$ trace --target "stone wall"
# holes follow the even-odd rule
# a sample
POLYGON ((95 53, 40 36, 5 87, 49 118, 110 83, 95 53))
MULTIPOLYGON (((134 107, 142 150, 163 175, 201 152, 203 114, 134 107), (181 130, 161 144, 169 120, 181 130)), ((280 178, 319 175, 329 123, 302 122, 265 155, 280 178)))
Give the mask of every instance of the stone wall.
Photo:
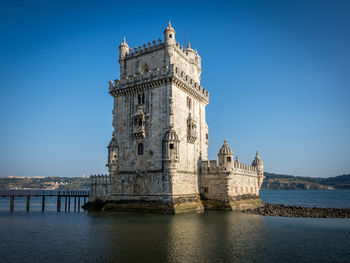
POLYGON ((227 171, 222 171, 216 166, 216 162, 212 161, 203 161, 201 167, 201 194, 202 198, 207 205, 207 209, 227 209, 232 210, 237 205, 237 201, 256 199, 260 205, 259 192, 260 188, 259 179, 259 173, 257 168, 252 166, 236 162, 234 164, 231 170, 227 171))
POLYGON ((207 159, 207 149, 208 145, 206 139, 206 134, 208 134, 208 127, 205 118, 205 104, 197 100, 192 96, 176 87, 173 87, 174 113, 174 128, 180 138, 179 151, 181 154, 179 163, 177 167, 179 170, 195 172, 197 173, 200 167, 200 161, 203 159, 207 159), (196 138, 193 143, 188 141, 188 131, 187 122, 190 115, 196 126, 195 134, 196 138), (190 107, 187 106, 187 100, 190 99, 190 107))
POLYGON ((114 137, 119 146, 119 153, 117 157, 119 161, 119 171, 152 170, 160 170, 162 167, 162 139, 169 128, 169 123, 168 100, 170 92, 170 86, 165 85, 154 89, 147 90, 142 92, 134 92, 115 98, 115 112, 119 112, 114 117, 114 137), (137 98, 140 93, 144 94, 145 98, 145 103, 141 105, 145 115, 144 128, 145 132, 144 137, 136 137, 133 135, 134 123, 133 115, 137 112, 138 106, 137 98), (144 155, 138 155, 138 145, 142 142, 144 149, 144 155))
POLYGON ((89 179, 90 181, 90 186, 89 201, 94 201, 98 199, 103 200, 108 200, 110 196, 111 182, 111 177, 107 175, 91 175, 89 179))

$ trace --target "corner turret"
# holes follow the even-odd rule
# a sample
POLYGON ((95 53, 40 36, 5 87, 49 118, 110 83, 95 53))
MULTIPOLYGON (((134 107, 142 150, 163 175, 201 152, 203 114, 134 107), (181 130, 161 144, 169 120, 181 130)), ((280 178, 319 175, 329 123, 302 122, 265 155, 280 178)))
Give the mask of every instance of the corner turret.
POLYGON ((228 141, 224 140, 224 143, 220 150, 219 149, 218 155, 219 167, 218 167, 220 171, 228 171, 233 169, 233 163, 234 165, 233 158, 233 152, 227 144, 227 142, 228 141))
POLYGON ((190 43, 191 42, 188 42, 186 50, 186 55, 188 55, 190 59, 195 59, 195 58, 197 55, 195 51, 195 50, 192 49, 190 43))
POLYGON ((175 31, 173 27, 172 28, 171 23, 169 19, 169 23, 168 25, 164 31, 164 43, 167 45, 174 45, 176 44, 175 35, 175 31))
POLYGON ((118 159, 119 151, 119 147, 116 139, 113 137, 110 142, 108 146, 108 162, 106 165, 108 168, 111 176, 113 177, 116 175, 118 168, 119 163, 118 159))
POLYGON ((163 165, 164 169, 168 169, 175 168, 176 164, 179 160, 179 143, 180 141, 174 129, 173 125, 171 125, 170 129, 165 135, 163 139, 163 165))
POLYGON ((252 163, 252 166, 257 168, 258 174, 258 182, 259 188, 261 187, 264 177, 264 171, 263 162, 260 158, 258 151, 256 151, 256 155, 255 158, 252 163))
POLYGON ((261 171, 263 174, 263 162, 260 158, 258 151, 256 151, 256 155, 255 158, 252 163, 252 166, 257 168, 259 170, 257 171, 261 171))
POLYGON ((128 53, 129 55, 129 47, 127 43, 126 44, 126 40, 124 36, 123 41, 119 46, 119 60, 123 60, 126 56, 128 53))

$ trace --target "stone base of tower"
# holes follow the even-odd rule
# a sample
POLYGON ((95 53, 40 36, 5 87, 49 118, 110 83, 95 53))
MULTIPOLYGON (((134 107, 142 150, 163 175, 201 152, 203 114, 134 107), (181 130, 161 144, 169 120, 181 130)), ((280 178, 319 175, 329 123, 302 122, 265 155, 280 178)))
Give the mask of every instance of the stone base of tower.
POLYGON ((173 201, 174 213, 195 212, 202 212, 204 211, 204 207, 199 195, 185 195, 181 196, 174 196, 173 201))
POLYGON ((220 200, 210 199, 202 200, 204 206, 206 210, 220 210, 235 211, 239 211, 261 207, 265 204, 262 201, 259 196, 251 195, 245 195, 243 196, 232 197, 228 199, 230 200, 220 200))
POLYGON ((90 202, 85 205, 85 208, 90 211, 118 211, 133 212, 154 213, 175 214, 187 212, 203 212, 204 208, 199 195, 186 195, 182 196, 124 196, 116 200, 106 200, 108 201, 97 200, 90 202))

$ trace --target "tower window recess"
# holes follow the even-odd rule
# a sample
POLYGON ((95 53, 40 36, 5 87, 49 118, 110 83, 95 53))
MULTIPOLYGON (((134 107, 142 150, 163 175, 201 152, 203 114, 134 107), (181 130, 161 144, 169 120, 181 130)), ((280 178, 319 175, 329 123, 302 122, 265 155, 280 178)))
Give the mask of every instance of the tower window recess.
POLYGON ((172 142, 170 145, 169 143, 169 148, 172 149, 174 149, 174 144, 172 142))
POLYGON ((138 105, 141 105, 145 103, 145 95, 143 92, 142 94, 138 94, 138 105))
POLYGON ((229 155, 227 158, 227 162, 231 162, 231 157, 229 155))
POLYGON ((142 143, 141 142, 138 146, 138 155, 143 155, 144 153, 144 147, 142 143))
POLYGON ((133 113, 133 134, 134 138, 145 138, 146 133, 145 128, 145 124, 146 118, 145 114, 142 109, 142 106, 140 105, 139 104, 138 109, 134 115, 133 113))
POLYGON ((190 112, 187 121, 187 136, 188 142, 193 144, 195 141, 197 137, 196 136, 196 124, 194 119, 192 119, 191 114, 190 112))
POLYGON ((192 104, 191 98, 187 97, 187 105, 188 109, 191 109, 191 102, 192 104))
POLYGON ((206 140, 210 139, 209 138, 208 133, 206 133, 206 140))
POLYGON ((172 34, 169 34, 169 38, 172 38, 172 34))

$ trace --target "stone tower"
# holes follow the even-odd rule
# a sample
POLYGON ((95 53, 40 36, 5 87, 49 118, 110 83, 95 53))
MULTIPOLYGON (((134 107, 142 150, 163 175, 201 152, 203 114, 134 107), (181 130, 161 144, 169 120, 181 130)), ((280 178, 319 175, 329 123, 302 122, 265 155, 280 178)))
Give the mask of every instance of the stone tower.
POLYGON ((109 152, 107 165, 110 173, 110 187, 106 190, 110 200, 114 200, 114 206, 137 209, 158 210, 168 212, 180 212, 190 210, 202 210, 199 194, 199 186, 200 166, 202 159, 207 160, 208 134, 208 129, 205 116, 205 108, 209 101, 209 93, 200 86, 201 66, 201 59, 197 52, 191 48, 189 43, 186 49, 176 42, 175 32, 170 22, 164 31, 164 40, 155 41, 130 49, 124 38, 119 48, 120 78, 109 84, 109 92, 114 97, 113 122, 114 132, 108 148, 109 152))
POLYGON ((172 213, 213 209, 237 210, 256 207, 262 204, 259 193, 263 180, 263 163, 257 152, 251 166, 238 161, 238 157, 233 161, 234 155, 226 140, 218 153, 218 166, 216 160, 208 160, 207 151, 209 140, 206 119, 206 106, 209 102, 209 93, 200 85, 201 73, 201 59, 196 50, 192 49, 189 42, 185 49, 176 41, 174 29, 169 22, 164 31, 164 40, 153 41, 131 49, 124 38, 119 48, 120 79, 109 82, 109 92, 114 100, 112 125, 114 129, 108 148, 108 161, 109 175, 94 175, 90 177, 90 189, 89 202, 99 205, 103 200, 103 209, 131 210, 172 213))

